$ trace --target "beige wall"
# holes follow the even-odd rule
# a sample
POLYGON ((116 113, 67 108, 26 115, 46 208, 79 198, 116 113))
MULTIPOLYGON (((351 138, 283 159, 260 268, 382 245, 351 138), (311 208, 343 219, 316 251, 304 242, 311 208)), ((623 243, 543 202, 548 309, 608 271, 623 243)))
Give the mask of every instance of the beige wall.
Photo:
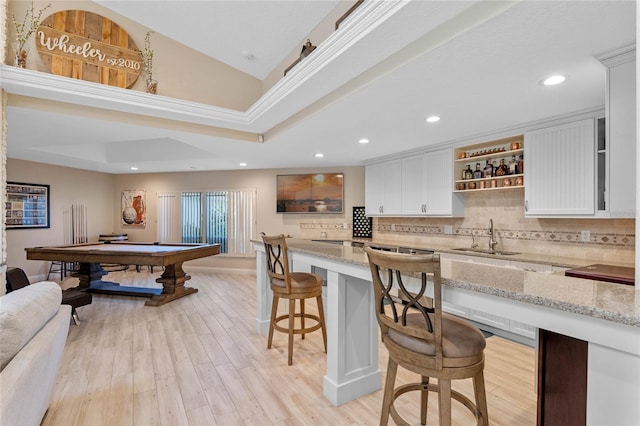
POLYGON ((50 184, 50 228, 29 230, 17 229, 6 230, 7 250, 7 265, 23 268, 29 277, 45 278, 48 270, 50 262, 26 260, 25 247, 31 247, 64 244, 63 221, 63 210, 73 204, 83 204, 87 206, 88 221, 87 221, 89 241, 97 241, 99 234, 111 232, 114 226, 113 205, 120 199, 114 200, 114 176, 112 175, 12 159, 7 159, 7 181, 43 184, 50 184))
MULTIPOLYGON (((101 233, 127 233, 131 241, 156 241, 157 212, 156 193, 161 191, 182 190, 216 190, 240 188, 257 188, 257 232, 280 233, 301 236, 301 223, 309 220, 309 216, 323 216, 316 221, 338 223, 351 222, 351 213, 353 205, 364 205, 364 167, 311 169, 294 169, 227 171, 116 175, 99 173, 18 160, 9 159, 7 165, 7 181, 47 184, 51 185, 51 228, 34 230, 7 230, 8 256, 8 265, 22 267, 28 276, 40 279, 48 272, 49 262, 27 261, 24 251, 25 247, 64 244, 62 224, 64 207, 73 204, 85 204, 88 208, 88 225, 89 241, 97 241, 101 233), (323 215, 287 214, 276 214, 276 174, 327 172, 339 172, 345 174, 344 213, 323 215), (147 199, 147 226, 142 229, 121 224, 121 194, 123 190, 145 190, 147 199)), ((255 266, 254 258, 234 259, 223 255, 191 262, 191 266, 251 269, 255 266)))
MULTIPOLYGON (((156 193, 161 191, 184 190, 217 190, 247 188, 257 188, 257 232, 264 232, 268 234, 282 233, 301 237, 301 224, 313 217, 316 222, 351 223, 352 206, 364 205, 364 167, 342 167, 340 168, 305 169, 276 169, 233 171, 223 171, 117 175, 112 196, 119 200, 122 190, 145 189, 147 197, 147 227, 143 229, 122 225, 119 220, 113 232, 126 232, 132 241, 152 241, 156 240, 157 210, 156 193), (313 173, 316 172, 344 172, 344 213, 340 214, 315 215, 305 214, 276 214, 276 174, 313 173)), ((254 268, 254 260, 231 259, 220 256, 192 262, 191 265, 205 266, 254 268)), ((112 211, 117 219, 120 215, 120 205, 114 205, 112 211)))
MULTIPOLYGON (((248 109, 262 94, 262 81, 218 61, 207 57, 192 49, 156 33, 151 36, 151 47, 154 51, 153 66, 153 76, 158 82, 158 94, 165 96, 242 111, 248 109)), ((78 9, 93 12, 112 20, 127 31, 139 49, 144 48, 144 39, 148 29, 135 22, 91 1, 72 1, 58 0, 54 1, 33 1, 35 14, 47 5, 52 4, 43 14, 43 19, 56 11, 78 9)), ((48 72, 40 60, 35 44, 33 35, 25 47, 28 53, 28 68, 48 72)), ((14 14, 17 21, 21 23, 27 10, 31 5, 31 1, 9 1, 9 17, 14 14)), ((15 30, 9 18, 8 31, 8 42, 10 47, 15 38, 15 30)), ((140 77, 131 90, 145 91, 145 84, 140 77)), ((15 50, 11 47, 6 52, 5 63, 12 64, 11 58, 15 50)))

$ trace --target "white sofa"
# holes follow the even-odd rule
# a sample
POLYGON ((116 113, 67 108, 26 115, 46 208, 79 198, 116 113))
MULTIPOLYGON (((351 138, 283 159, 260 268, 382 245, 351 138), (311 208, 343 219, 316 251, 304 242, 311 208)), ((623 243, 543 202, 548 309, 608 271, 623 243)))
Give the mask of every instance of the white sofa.
POLYGON ((70 324, 71 306, 61 304, 62 292, 58 283, 45 281, 33 284, 0 297, 0 426, 27 426, 40 424, 48 408, 56 381, 70 324))

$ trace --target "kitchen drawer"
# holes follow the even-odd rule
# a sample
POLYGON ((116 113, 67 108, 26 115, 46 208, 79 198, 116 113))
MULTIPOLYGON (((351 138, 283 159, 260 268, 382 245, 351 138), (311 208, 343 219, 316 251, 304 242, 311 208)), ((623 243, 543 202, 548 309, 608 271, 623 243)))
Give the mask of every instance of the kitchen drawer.
POLYGON ((479 311, 469 309, 469 316, 468 318, 479 323, 485 324, 499 329, 505 330, 509 330, 510 328, 509 320, 505 318, 479 311))
POLYGON ((442 302, 443 311, 457 316, 465 318, 469 318, 469 309, 464 307, 459 306, 448 302, 442 302))
POLYGON ((522 323, 517 321, 509 320, 509 330, 515 334, 521 335, 531 339, 536 339, 537 332, 537 328, 528 324, 522 323))

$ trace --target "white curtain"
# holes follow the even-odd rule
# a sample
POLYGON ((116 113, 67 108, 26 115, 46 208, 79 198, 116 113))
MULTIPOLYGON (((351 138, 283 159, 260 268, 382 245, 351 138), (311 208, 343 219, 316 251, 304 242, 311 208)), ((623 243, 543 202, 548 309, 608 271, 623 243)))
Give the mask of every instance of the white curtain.
POLYGON ((181 194, 178 192, 157 192, 158 203, 157 237, 159 242, 164 243, 181 243, 181 194))
POLYGON ((199 217, 202 223, 198 226, 200 238, 207 234, 203 230, 212 225, 207 215, 207 210, 204 205, 199 209, 189 206, 189 211, 194 210, 195 213, 203 212, 202 216, 194 214, 184 218, 182 216, 184 198, 192 201, 197 198, 204 204, 210 194, 218 195, 225 194, 227 199, 227 253, 236 256, 253 256, 255 252, 251 239, 255 237, 256 215, 256 188, 244 189, 205 191, 162 192, 157 194, 158 198, 158 212, 157 237, 160 242, 177 243, 185 241, 185 238, 192 242, 193 233, 189 231, 189 235, 183 235, 185 229, 191 229, 193 224, 189 223, 185 228, 183 221, 192 221, 194 217, 199 217), (202 194, 202 197, 194 197, 195 194, 202 194))
POLYGON ((240 255, 254 255, 254 247, 250 240, 254 237, 256 217, 256 189, 238 190, 228 191, 228 210, 229 214, 228 221, 228 233, 229 237, 228 250, 229 254, 240 255))
POLYGON ((63 230, 64 244, 76 244, 88 242, 87 217, 87 207, 83 204, 71 204, 73 205, 63 207, 63 230))

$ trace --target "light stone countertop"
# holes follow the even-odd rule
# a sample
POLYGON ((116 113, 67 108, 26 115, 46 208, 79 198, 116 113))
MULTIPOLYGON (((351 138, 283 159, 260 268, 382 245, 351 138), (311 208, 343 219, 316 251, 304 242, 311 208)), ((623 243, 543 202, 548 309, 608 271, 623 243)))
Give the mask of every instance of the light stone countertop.
POLYGON ((397 247, 410 247, 415 249, 430 250, 435 252, 477 257, 481 257, 489 259, 500 259, 508 261, 514 261, 548 265, 572 269, 594 264, 606 263, 626 267, 633 267, 636 265, 623 262, 603 262, 602 260, 585 258, 578 258, 554 255, 549 255, 523 252, 511 255, 488 254, 477 252, 461 251, 453 249, 460 247, 468 248, 458 244, 454 247, 448 245, 429 243, 431 244, 393 244, 387 241, 354 238, 346 241, 350 241, 378 246, 397 247))
MULTIPOLYGON (((627 285, 569 277, 556 273, 531 272, 519 269, 442 259, 440 266, 444 285, 482 293, 601 319, 640 328, 640 292, 636 292, 635 287, 627 285)), ((300 239, 288 239, 287 243, 290 251, 304 253, 338 261, 368 267, 367 255, 362 248, 300 239)))

